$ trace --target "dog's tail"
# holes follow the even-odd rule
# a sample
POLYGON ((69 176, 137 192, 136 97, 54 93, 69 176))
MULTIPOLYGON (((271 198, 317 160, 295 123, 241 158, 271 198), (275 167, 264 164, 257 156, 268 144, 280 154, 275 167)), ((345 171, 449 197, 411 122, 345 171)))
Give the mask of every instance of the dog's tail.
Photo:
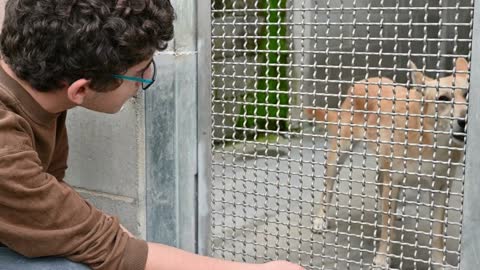
POLYGON ((314 108, 316 109, 310 108, 308 108, 304 110, 305 117, 310 120, 315 119, 321 121, 325 120, 326 115, 327 113, 325 109, 319 108, 314 108))

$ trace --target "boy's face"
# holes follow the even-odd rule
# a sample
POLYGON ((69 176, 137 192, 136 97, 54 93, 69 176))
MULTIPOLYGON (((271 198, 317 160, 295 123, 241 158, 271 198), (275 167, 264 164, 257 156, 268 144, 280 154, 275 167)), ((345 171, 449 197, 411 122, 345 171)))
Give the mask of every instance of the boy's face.
MULTIPOLYGON (((98 92, 88 89, 85 98, 80 106, 94 111, 108 113, 117 113, 129 99, 136 96, 142 85, 140 82, 131 81, 127 80, 123 80, 122 84, 117 89, 106 92, 98 92)), ((130 68, 124 75, 136 77, 142 77, 142 72, 145 78, 151 78, 153 70, 151 64, 151 58, 130 68)))

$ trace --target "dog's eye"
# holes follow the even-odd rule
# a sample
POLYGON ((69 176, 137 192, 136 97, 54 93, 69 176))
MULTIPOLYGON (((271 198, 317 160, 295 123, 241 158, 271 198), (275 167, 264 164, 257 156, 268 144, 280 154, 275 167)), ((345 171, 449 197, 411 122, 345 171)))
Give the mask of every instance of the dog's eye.
POLYGON ((444 95, 442 95, 438 97, 438 101, 442 101, 446 102, 451 101, 451 97, 444 95))

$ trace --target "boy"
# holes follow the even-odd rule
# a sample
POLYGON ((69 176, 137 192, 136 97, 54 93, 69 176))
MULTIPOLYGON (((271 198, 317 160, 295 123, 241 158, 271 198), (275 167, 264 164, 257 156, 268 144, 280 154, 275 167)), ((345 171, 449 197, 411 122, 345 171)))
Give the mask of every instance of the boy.
POLYGON ((80 197, 64 180, 67 164, 68 146, 65 122, 67 109, 79 106, 99 112, 112 113, 119 111, 126 101, 136 95, 140 87, 147 90, 155 79, 154 51, 164 49, 173 36, 174 11, 169 0, 9 0, 6 5, 5 18, 0 39, 1 58, 0 69, 0 269, 102 269, 123 270, 164 269, 168 270, 192 269, 301 270, 300 266, 280 261, 263 264, 248 264, 229 262, 192 254, 173 248, 136 239, 119 224, 118 220, 103 213, 80 197))

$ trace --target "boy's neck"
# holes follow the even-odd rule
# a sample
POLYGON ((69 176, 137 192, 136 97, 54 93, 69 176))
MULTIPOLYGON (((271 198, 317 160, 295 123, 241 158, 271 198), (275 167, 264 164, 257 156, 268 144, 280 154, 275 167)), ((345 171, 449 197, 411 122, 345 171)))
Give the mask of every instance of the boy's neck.
POLYGON ((69 109, 75 107, 69 100, 66 93, 66 90, 55 90, 48 92, 41 92, 35 89, 28 83, 18 78, 8 64, 4 62, 4 60, 0 59, 0 65, 8 75, 25 89, 40 106, 48 112, 53 113, 59 113, 69 109))

